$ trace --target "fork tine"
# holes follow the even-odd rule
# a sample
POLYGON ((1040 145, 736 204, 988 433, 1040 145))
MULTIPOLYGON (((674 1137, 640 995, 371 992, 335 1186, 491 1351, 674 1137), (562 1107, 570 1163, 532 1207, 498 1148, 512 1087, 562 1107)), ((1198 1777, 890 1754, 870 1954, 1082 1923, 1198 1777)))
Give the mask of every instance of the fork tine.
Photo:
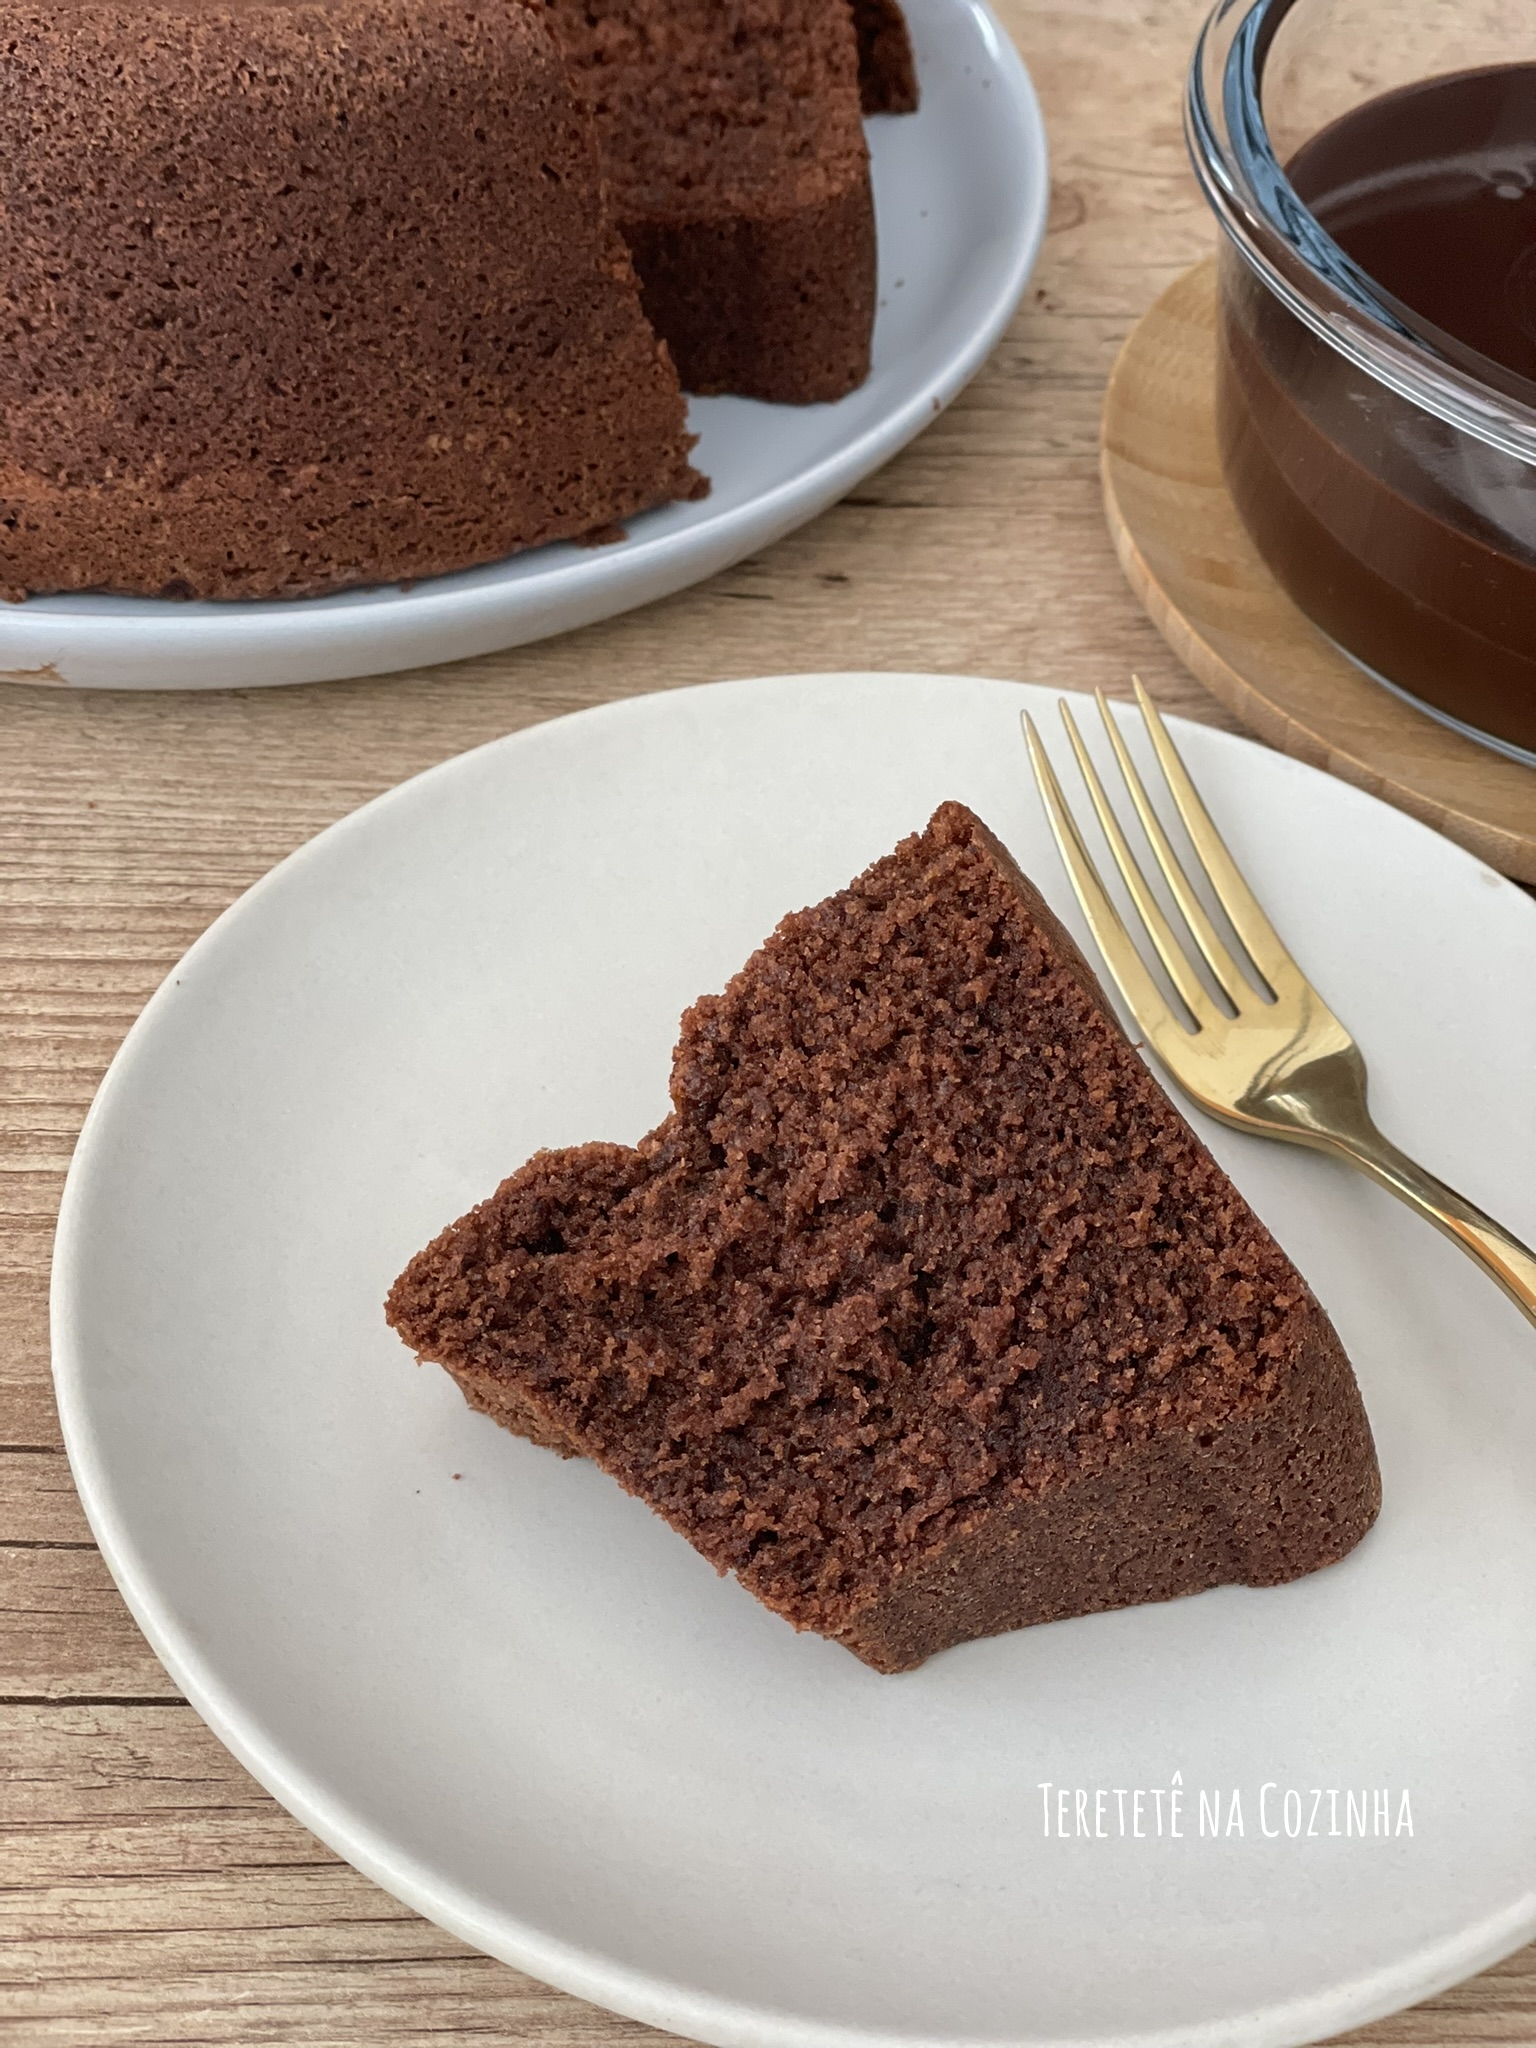
POLYGON ((1175 1017, 1129 937, 1082 840, 1030 714, 1023 712, 1021 718, 1032 767, 1043 803, 1072 885, 1100 952, 1133 1016, 1150 1038, 1175 1033, 1187 1038, 1187 1030, 1175 1017))
POLYGON ((1251 891, 1209 815, 1154 704, 1138 677, 1132 676, 1137 702, 1161 767, 1186 830, 1222 908, 1257 968, 1278 995, 1283 982, 1306 980, 1251 891))
POLYGON ((1250 993, 1245 977, 1221 939, 1194 890, 1159 820, 1102 691, 1095 691, 1098 708, 1124 782, 1160 870, 1184 920, 1216 980, 1236 1009, 1241 1009, 1244 996, 1250 993))
POLYGON ((1117 819, 1067 703, 1059 699, 1060 714, 1095 811, 1116 864, 1136 910, 1173 985, 1196 1021, 1203 1026, 1214 1022, 1217 1013, 1148 884, 1117 819))

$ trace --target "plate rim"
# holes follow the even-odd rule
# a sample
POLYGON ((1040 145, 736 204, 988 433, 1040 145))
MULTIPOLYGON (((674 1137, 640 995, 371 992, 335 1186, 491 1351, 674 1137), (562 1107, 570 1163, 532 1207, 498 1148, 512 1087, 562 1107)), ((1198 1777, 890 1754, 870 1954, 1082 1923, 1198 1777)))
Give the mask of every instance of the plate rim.
POLYGON ((997 66, 1014 141, 1028 167, 1012 218, 1007 261, 997 272, 982 318, 905 399, 869 422, 852 440, 756 495, 694 526, 518 576, 515 584, 494 580, 497 569, 526 561, 535 549, 405 586, 372 586, 313 599, 232 600, 226 609, 120 596, 121 610, 43 610, 63 593, 0 606, 0 680, 64 689, 192 689, 269 687, 392 674, 530 644, 655 603, 722 571, 816 517, 917 437, 974 378, 1001 339, 1033 274, 1046 231, 1050 200, 1050 146, 1033 77, 988 0, 937 0, 971 19, 997 66), (58 676, 57 663, 78 660, 84 667, 116 663, 108 676, 58 676), (239 673, 208 676, 203 667, 221 661, 239 673), (391 593, 374 602, 356 602, 368 589, 391 593), (469 588, 455 587, 464 575, 488 576, 469 588), (577 616, 542 617, 562 604, 577 616), (176 635, 173 649, 158 646, 169 631, 176 635))
MULTIPOLYGON (((1000 685, 1032 697, 1050 686, 1011 679, 915 670, 792 671, 638 693, 520 728, 427 767, 330 823, 266 871, 208 925, 165 975, 126 1033, 88 1108, 68 1168, 54 1237, 49 1297, 52 1377, 70 1469, 93 1537, 132 1616, 186 1701, 257 1782, 334 1852, 403 1903, 477 1949, 562 1991, 643 2023, 720 2048, 1295 2048, 1403 2010, 1502 1960, 1536 1937, 1536 1891, 1408 1958, 1317 1992, 1197 2024, 1109 2034, 931 2034, 819 2021, 708 1993, 635 1969, 504 1915, 487 1916, 463 1889, 359 1820, 242 1718, 240 1705, 202 1662, 174 1615, 163 1611, 115 1506, 89 1411, 86 1363, 73 1328, 73 1270, 82 1258, 82 1227, 78 1220, 100 1134, 130 1078, 132 1060, 189 964, 216 944, 248 903, 325 853, 321 850, 437 779, 448 781, 484 755, 516 751, 553 727, 649 715, 654 706, 774 687, 905 682, 1000 685)), ((1198 731, 1221 751, 1239 750, 1332 785, 1346 807, 1386 811, 1397 828, 1425 834, 1452 864, 1464 863, 1514 898, 1525 893, 1462 846, 1364 791, 1243 735, 1174 715, 1166 719, 1175 734, 1198 731)), ((1088 700, 1086 693, 1050 690, 1052 695, 1088 700)))

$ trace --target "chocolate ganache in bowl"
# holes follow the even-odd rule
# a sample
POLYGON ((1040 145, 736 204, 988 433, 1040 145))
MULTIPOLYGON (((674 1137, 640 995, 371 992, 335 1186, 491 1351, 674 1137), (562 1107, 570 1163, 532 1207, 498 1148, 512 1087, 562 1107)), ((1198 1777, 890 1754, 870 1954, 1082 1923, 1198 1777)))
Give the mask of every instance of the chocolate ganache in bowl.
POLYGON ((1536 765, 1536 0, 1220 0, 1201 35, 1185 110, 1195 169, 1223 227, 1217 357, 1218 423, 1226 481, 1243 520, 1276 578, 1314 623, 1362 667, 1442 720, 1536 765))

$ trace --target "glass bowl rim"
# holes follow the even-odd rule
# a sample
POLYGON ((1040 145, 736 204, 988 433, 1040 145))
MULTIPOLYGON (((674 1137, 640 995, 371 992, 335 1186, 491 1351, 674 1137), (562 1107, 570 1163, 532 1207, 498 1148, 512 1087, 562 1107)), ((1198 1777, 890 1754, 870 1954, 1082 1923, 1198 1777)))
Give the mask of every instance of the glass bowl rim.
POLYGON ((1294 189, 1270 141, 1262 104, 1263 67, 1278 30, 1299 0, 1216 0, 1200 30, 1187 78, 1184 105, 1185 137, 1196 178, 1231 246, 1266 287, 1306 326, 1376 381, 1462 432, 1524 463, 1536 464, 1536 405, 1529 405, 1441 359, 1396 316, 1391 302, 1325 230, 1294 189), (1218 45, 1229 27, 1232 37, 1223 54, 1218 45))

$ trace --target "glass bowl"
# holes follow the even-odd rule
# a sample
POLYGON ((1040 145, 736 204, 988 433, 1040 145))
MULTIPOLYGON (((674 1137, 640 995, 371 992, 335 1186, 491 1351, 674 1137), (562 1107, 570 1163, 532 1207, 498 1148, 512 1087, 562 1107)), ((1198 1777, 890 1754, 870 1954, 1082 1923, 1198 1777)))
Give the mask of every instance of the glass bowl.
MULTIPOLYGON (((1202 31, 1187 85, 1186 128, 1196 173, 1221 225, 1216 406, 1225 477, 1238 510, 1269 567, 1294 601, 1358 665, 1444 722, 1536 766, 1536 138, 1536 0, 1219 0, 1202 31), (1370 133, 1388 171, 1439 153, 1445 176, 1486 179, 1473 193, 1526 250, 1488 289, 1532 345, 1532 364, 1513 368, 1435 323, 1432 310, 1466 330, 1462 312, 1482 290, 1449 307, 1394 296, 1322 224, 1326 217, 1346 240, 1344 136, 1361 134, 1359 109, 1378 100, 1370 133), (1435 127, 1454 101, 1464 135, 1435 127)), ((1349 192, 1369 192, 1359 162, 1349 192)))

